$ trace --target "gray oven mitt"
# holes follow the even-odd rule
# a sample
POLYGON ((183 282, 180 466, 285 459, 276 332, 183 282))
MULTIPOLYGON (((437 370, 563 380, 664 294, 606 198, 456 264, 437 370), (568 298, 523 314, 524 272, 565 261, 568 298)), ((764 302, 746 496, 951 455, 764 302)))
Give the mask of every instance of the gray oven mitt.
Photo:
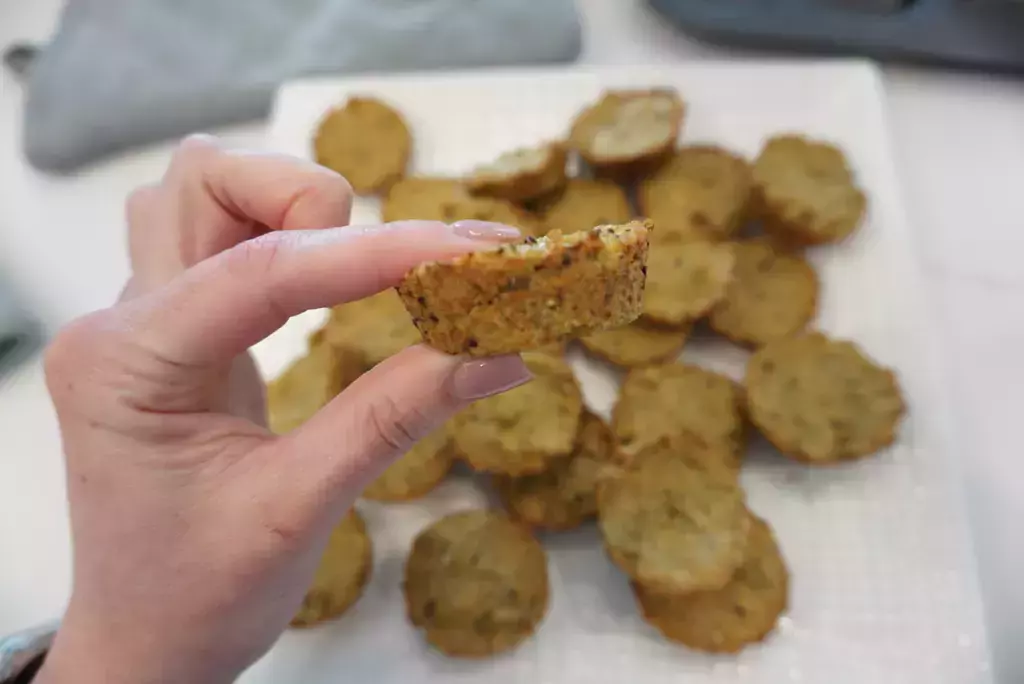
POLYGON ((581 31, 573 0, 130 0, 77 0, 67 3, 58 32, 50 44, 36 53, 20 45, 8 51, 8 65, 25 71, 28 86, 24 122, 24 152, 34 167, 50 171, 67 171, 128 146, 160 140, 215 126, 265 116, 277 84, 299 75, 494 66, 573 61, 581 50, 581 31))

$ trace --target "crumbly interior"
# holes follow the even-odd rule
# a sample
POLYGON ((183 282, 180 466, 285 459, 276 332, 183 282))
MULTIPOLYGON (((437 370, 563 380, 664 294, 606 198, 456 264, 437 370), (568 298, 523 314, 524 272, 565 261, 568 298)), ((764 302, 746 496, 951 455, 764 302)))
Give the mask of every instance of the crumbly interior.
POLYGON ((484 176, 502 176, 525 172, 537 171, 543 168, 548 162, 551 152, 549 148, 546 146, 537 148, 523 148, 504 153, 490 164, 479 166, 473 171, 473 175, 484 176))
POLYGON ((670 96, 661 94, 651 94, 645 96, 627 99, 611 112, 607 120, 594 132, 590 146, 591 153, 600 157, 616 157, 639 153, 660 147, 668 137, 674 137, 677 128, 678 102, 670 96))

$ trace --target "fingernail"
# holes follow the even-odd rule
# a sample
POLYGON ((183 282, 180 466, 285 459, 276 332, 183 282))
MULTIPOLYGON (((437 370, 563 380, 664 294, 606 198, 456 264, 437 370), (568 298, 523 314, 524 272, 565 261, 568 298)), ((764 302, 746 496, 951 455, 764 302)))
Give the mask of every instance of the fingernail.
POLYGON ((460 400, 475 400, 491 396, 508 390, 530 381, 533 377, 519 355, 507 355, 481 359, 476 359, 464 362, 453 374, 453 394, 460 400))
POLYGON ((512 240, 520 238, 522 234, 517 228, 498 223, 475 220, 463 220, 452 224, 452 229, 455 234, 469 239, 493 241, 504 240, 512 240))

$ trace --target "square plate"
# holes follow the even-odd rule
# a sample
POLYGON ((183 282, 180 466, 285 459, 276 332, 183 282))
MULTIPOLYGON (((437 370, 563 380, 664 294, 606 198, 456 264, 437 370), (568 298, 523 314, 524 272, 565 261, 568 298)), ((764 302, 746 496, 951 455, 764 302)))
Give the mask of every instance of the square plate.
MULTIPOLYGON (((242 680, 246 682, 445 682, 724 682, 866 684, 991 682, 979 592, 956 469, 944 450, 949 415, 938 379, 912 235, 904 215, 887 137, 883 90, 876 70, 861 62, 733 64, 581 70, 540 70, 305 81, 281 89, 274 114, 271 144, 280 151, 309 157, 309 141, 323 112, 352 94, 373 94, 405 113, 415 137, 415 172, 458 175, 510 148, 564 135, 570 118, 607 87, 676 86, 690 104, 684 142, 712 141, 754 156, 766 135, 795 130, 836 142, 847 151, 871 202, 869 219, 850 241, 810 253, 823 282, 818 328, 857 342, 874 358, 897 369, 910 406, 898 443, 873 459, 833 468, 809 469, 782 459, 763 443, 756 444, 742 475, 751 507, 773 525, 792 573, 790 609, 768 641, 732 657, 707 656, 665 642, 639 618, 626 582, 605 557, 594 527, 543 538, 550 557, 552 602, 537 635, 513 652, 480 663, 448 660, 430 651, 405 619, 400 582, 405 555, 416 532, 442 513, 487 502, 487 495, 466 477, 453 477, 423 501, 402 505, 360 504, 374 539, 376 566, 365 595, 346 617, 311 631, 289 632, 242 680)), ((255 349, 262 371, 270 377, 303 351, 306 333, 323 320, 323 312, 310 312, 297 318, 255 349)), ((617 375, 577 354, 572 358, 590 405, 606 415, 615 401, 617 375)), ((739 377, 747 354, 723 341, 690 343, 682 357, 739 377)), ((359 200, 353 221, 377 222, 376 202, 359 200)))

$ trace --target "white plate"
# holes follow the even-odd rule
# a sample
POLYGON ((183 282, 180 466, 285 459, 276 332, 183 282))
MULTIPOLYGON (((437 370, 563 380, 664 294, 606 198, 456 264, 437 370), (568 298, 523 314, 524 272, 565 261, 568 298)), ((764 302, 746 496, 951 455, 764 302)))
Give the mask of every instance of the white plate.
MULTIPOLYGON (((553 602, 536 636, 514 652, 483 662, 450 661, 429 651, 405 619, 399 584, 405 554, 413 534, 443 512, 486 501, 467 479, 452 479, 422 502, 392 506, 360 504, 374 537, 377 567, 364 597, 345 618, 319 629, 286 634, 272 652, 246 674, 244 682, 495 682, 723 682, 865 684, 960 684, 991 681, 976 577, 955 470, 943 449, 948 415, 936 374, 911 231, 904 216, 886 133, 883 92, 876 71, 861 63, 717 65, 601 70, 489 72, 311 81, 288 85, 279 94, 273 122, 273 147, 308 157, 310 138, 323 111, 352 93, 370 93, 396 105, 407 117, 416 138, 415 171, 457 174, 510 148, 564 135, 569 118, 607 86, 675 85, 690 103, 685 141, 714 141, 752 156, 766 136, 781 131, 800 131, 836 142, 846 149, 871 200, 870 219, 849 243, 812 252, 823 282, 819 328, 855 340, 879 361, 897 368, 911 407, 898 444, 875 458, 838 468, 812 470, 785 461, 760 444, 743 475, 751 506, 774 526, 793 576, 790 610, 771 639, 734 657, 711 657, 668 644, 639 619, 624 578, 606 561, 593 528, 544 538, 550 557, 553 602)), ((256 349, 263 371, 272 375, 302 351, 305 333, 323 318, 315 311, 295 320, 256 349)), ((723 342, 689 345, 683 357, 738 376, 746 354, 723 342)), ((615 400, 613 374, 578 358, 574 360, 590 404, 605 412, 615 400)), ((377 221, 374 202, 359 202, 354 221, 377 221)))

